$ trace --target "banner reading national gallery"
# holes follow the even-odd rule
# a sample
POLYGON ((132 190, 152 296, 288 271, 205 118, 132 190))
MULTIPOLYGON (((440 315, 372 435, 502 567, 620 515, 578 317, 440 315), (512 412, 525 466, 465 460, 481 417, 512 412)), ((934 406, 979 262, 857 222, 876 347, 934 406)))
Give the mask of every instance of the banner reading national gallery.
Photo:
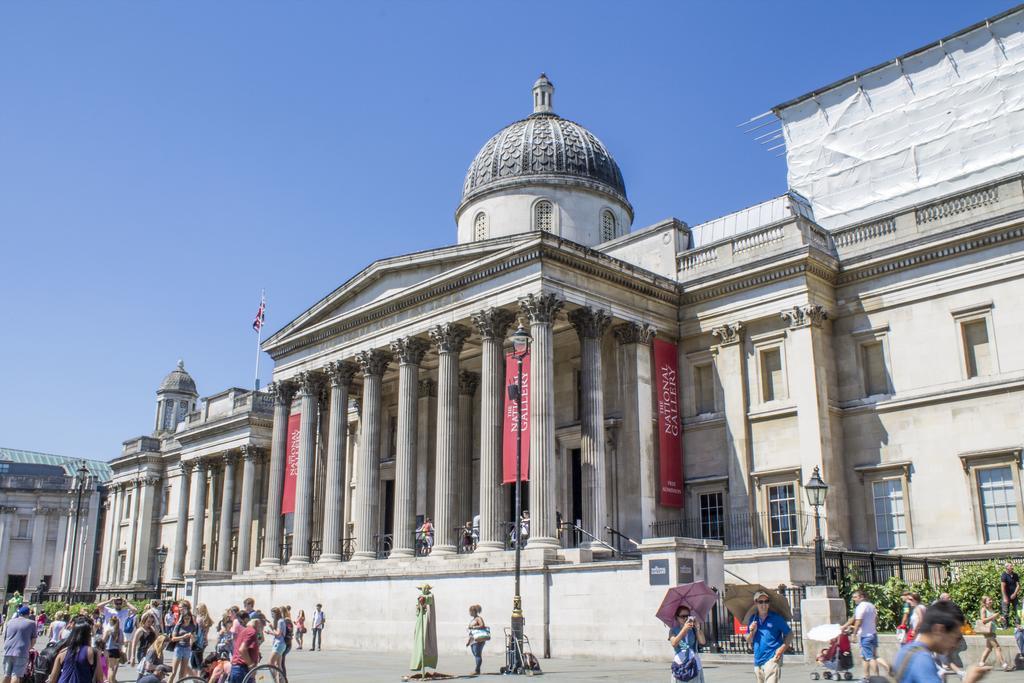
POLYGON ((298 470, 301 415, 297 413, 289 416, 287 428, 288 439, 282 497, 281 514, 294 513, 295 509, 296 486, 298 470))
POLYGON ((658 415, 659 445, 660 495, 659 500, 663 506, 680 508, 684 506, 683 491, 682 440, 679 407, 679 390, 678 353, 676 344, 655 338, 654 342, 655 380, 658 415))
MULTIPOLYGON (((507 484, 516 482, 516 460, 517 434, 521 429, 522 436, 521 451, 521 479, 527 482, 529 478, 529 446, 530 436, 529 432, 530 378, 530 355, 528 352, 523 359, 522 400, 523 416, 518 415, 517 400, 511 399, 507 390, 505 396, 505 407, 503 425, 503 483, 507 484)), ((518 363, 513 353, 507 353, 506 358, 505 378, 507 387, 518 384, 518 363)))

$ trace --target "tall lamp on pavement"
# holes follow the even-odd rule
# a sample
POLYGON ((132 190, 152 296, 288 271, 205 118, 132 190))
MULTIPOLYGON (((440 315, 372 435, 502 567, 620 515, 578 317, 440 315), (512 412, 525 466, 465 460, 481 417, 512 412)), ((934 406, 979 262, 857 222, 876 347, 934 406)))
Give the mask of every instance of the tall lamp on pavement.
POLYGON ((156 557, 158 565, 157 584, 157 599, 163 601, 163 596, 162 585, 164 569, 168 553, 166 546, 162 546, 156 550, 156 557))
POLYGON ((91 480, 90 474, 85 462, 81 462, 74 477, 74 484, 76 495, 76 502, 69 569, 65 597, 65 601, 70 604, 75 572, 78 546, 78 534, 84 493, 91 480))
POLYGON ((520 587, 522 532, 521 531, 522 501, 521 495, 522 465, 522 426, 524 417, 522 412, 523 396, 523 363, 529 352, 532 338, 521 322, 510 338, 513 345, 513 355, 517 363, 517 379, 515 383, 507 385, 509 398, 516 401, 516 454, 515 505, 514 521, 515 527, 515 563, 513 608, 511 618, 511 627, 512 641, 506 654, 506 661, 510 673, 519 673, 523 670, 522 647, 525 620, 522 610, 520 587))
POLYGON ((820 508, 825 502, 827 492, 829 487, 821 478, 819 467, 815 465, 810 479, 804 486, 809 504, 814 510, 815 532, 815 585, 824 585, 826 580, 825 575, 823 549, 823 542, 820 525, 820 508))

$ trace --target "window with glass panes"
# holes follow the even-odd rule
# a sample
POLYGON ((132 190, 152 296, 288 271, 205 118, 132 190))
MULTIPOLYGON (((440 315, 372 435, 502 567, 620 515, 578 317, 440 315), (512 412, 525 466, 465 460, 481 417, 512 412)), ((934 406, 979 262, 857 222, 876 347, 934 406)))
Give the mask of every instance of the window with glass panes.
POLYGON ((872 485, 873 503, 876 533, 876 545, 878 550, 886 550, 907 546, 907 538, 905 514, 905 506, 902 479, 894 478, 874 482, 872 485))
POLYGON ((980 469, 976 471, 985 537, 985 542, 1020 539, 1020 527, 1011 466, 1003 466, 980 469))
POLYGON ((796 488, 793 483, 768 486, 768 501, 770 541, 772 546, 789 546, 796 545, 798 540, 796 488))
POLYGON ((713 376, 712 365, 710 363, 694 367, 694 391, 696 407, 696 414, 702 414, 713 413, 715 409, 714 380, 713 376))
POLYGON ((701 532, 701 538, 706 539, 724 540, 724 508, 722 492, 700 493, 699 501, 701 532))

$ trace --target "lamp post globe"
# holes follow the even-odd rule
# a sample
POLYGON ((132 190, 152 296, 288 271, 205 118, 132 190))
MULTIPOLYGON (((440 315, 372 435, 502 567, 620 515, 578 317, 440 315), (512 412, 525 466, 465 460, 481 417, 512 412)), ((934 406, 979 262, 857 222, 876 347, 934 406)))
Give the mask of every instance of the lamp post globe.
POLYGON ((819 466, 815 466, 809 480, 804 486, 809 505, 814 509, 815 531, 815 585, 822 585, 826 582, 823 551, 823 541, 820 528, 820 508, 824 505, 829 487, 827 483, 821 478, 819 466))
POLYGON ((166 546, 162 546, 156 550, 156 557, 158 565, 157 584, 157 599, 163 600, 162 587, 162 583, 164 568, 168 553, 166 546))

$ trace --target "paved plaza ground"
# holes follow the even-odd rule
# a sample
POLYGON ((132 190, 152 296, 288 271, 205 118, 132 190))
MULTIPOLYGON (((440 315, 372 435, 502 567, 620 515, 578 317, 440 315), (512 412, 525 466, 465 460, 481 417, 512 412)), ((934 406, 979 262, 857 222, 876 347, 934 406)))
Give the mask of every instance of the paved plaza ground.
MULTIPOLYGON (((326 683, 330 681, 356 681, 370 683, 400 681, 402 676, 408 674, 408 655, 394 653, 379 653, 360 651, 330 651, 312 652, 295 650, 288 656, 289 683, 326 683)), ((555 659, 541 660, 545 680, 566 682, 605 681, 640 683, 666 683, 670 678, 668 652, 664 662, 611 661, 590 659, 555 659)), ((708 664, 705 668, 706 683, 749 683, 753 681, 752 666, 746 663, 708 664)), ((467 675, 472 669, 473 661, 467 649, 465 657, 443 655, 440 660, 440 670, 467 680, 474 678, 467 675)), ((474 679, 482 681, 511 680, 497 673, 504 660, 499 647, 488 652, 485 648, 483 675, 474 679)), ((810 666, 795 662, 786 663, 784 679, 790 681, 809 681, 810 666)))

